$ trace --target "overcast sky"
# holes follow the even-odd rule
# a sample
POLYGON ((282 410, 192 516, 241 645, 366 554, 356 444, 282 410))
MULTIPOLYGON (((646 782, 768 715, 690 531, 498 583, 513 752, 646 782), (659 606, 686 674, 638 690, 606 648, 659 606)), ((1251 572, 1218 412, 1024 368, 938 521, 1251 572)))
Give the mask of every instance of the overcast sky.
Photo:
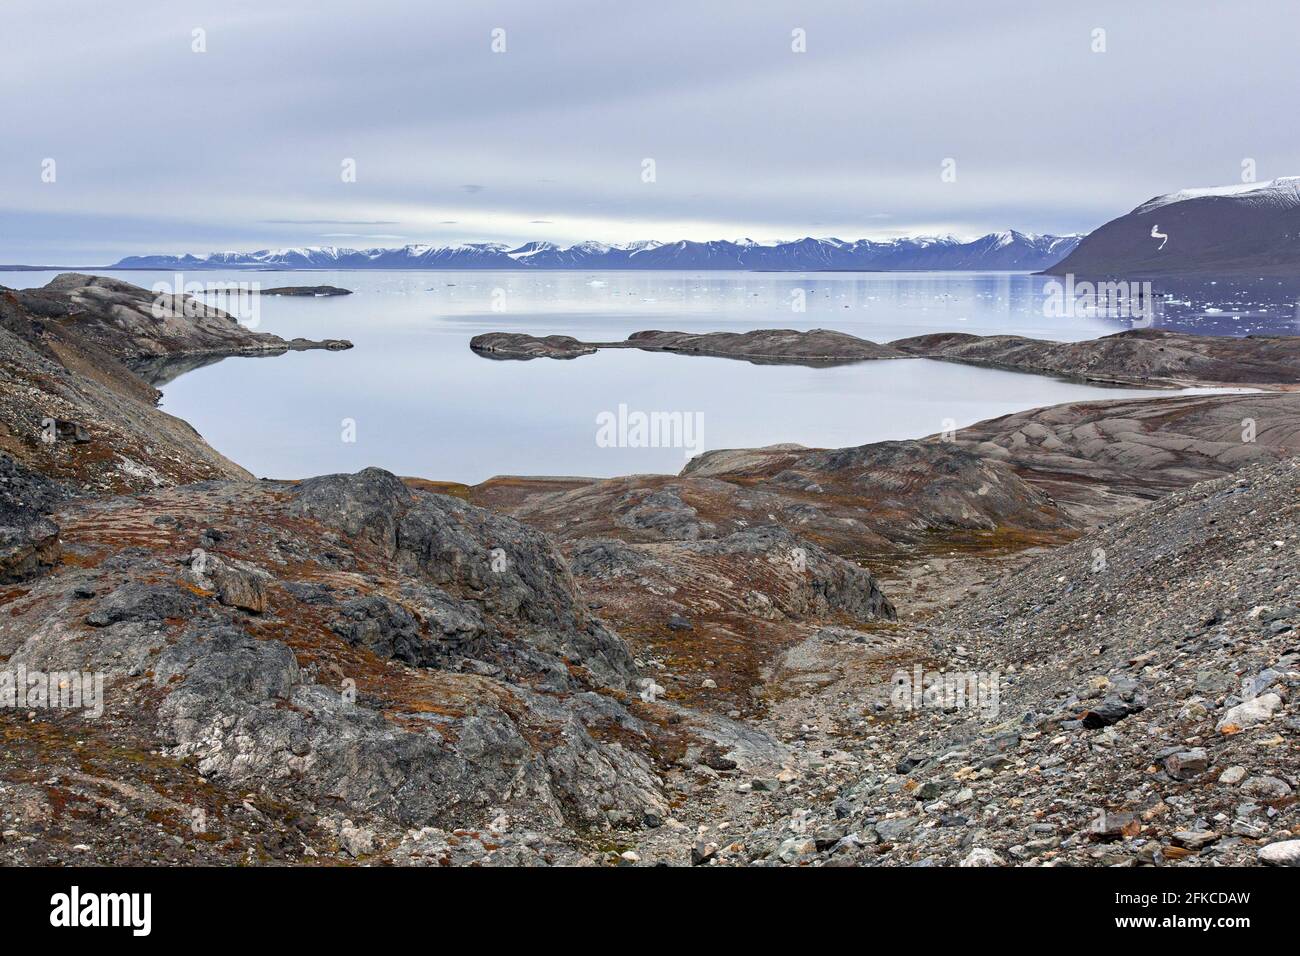
POLYGON ((1008 227, 1037 232, 1086 231, 1163 191, 1241 181, 1242 159, 1254 159, 1260 180, 1300 172, 1294 0, 1091 0, 1087 3, 969 0, 771 0, 499 0, 279 0, 4 0, 0 22, 0 262, 99 264, 127 254, 318 245, 364 246, 481 241, 841 237, 847 239, 942 233, 970 236, 1008 227), (795 29, 806 31, 806 53, 791 50, 795 29), (946 158, 956 160, 956 182, 940 177, 946 158), (505 53, 491 49, 496 28, 504 29, 505 53), (645 159, 654 159, 655 182, 642 181, 645 159), (1105 53, 1094 52, 1096 29, 1105 29, 1105 53), (356 182, 342 181, 348 159, 355 161, 356 182), (199 29, 207 52, 193 52, 199 29))

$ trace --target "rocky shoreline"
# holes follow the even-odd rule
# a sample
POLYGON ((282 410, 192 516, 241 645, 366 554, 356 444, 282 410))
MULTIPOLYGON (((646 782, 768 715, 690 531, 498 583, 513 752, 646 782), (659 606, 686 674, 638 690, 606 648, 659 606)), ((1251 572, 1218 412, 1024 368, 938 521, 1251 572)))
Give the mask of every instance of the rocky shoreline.
POLYGON ((918 355, 1160 385, 1233 382, 1262 391, 1074 403, 1004 416, 948 435, 830 450, 789 446, 704 453, 678 474, 600 480, 497 478, 471 488, 396 477, 378 469, 295 482, 256 481, 154 405, 157 394, 127 363, 193 359, 207 348, 285 350, 294 344, 238 328, 227 316, 177 314, 159 328, 139 321, 137 289, 113 280, 60 279, 42 291, 0 295, 0 670, 103 674, 102 716, 34 705, 0 708, 0 863, 389 863, 407 865, 1208 865, 1300 862, 1297 799, 1300 394, 1296 339, 1213 340, 1144 331, 1065 345, 1004 337, 928 336, 881 346, 838 333, 639 334, 622 343, 479 336, 477 350, 492 357, 571 357, 609 346, 813 364, 918 355), (998 707, 899 706, 895 678, 916 668, 991 674, 998 707))

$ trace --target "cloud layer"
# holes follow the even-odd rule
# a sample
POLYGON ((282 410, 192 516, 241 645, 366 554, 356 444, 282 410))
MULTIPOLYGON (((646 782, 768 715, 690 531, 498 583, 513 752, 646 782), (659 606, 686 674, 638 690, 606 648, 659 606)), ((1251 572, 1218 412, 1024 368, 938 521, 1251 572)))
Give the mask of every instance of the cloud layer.
POLYGON ((114 6, 82 0, 9 0, 0 41, 0 112, 7 128, 0 164, 0 261, 94 264, 129 254, 291 245, 477 241, 792 238, 808 234, 879 238, 916 233, 976 234, 1006 227, 1057 233, 1088 230, 1160 192, 1239 180, 1243 159, 1254 159, 1260 180, 1300 172, 1288 94, 1294 75, 1289 2, 1258 0, 1245 16, 1239 4, 1098 0, 1087 5, 905 0, 890 2, 603 3, 569 0, 458 3, 399 0, 288 2, 139 0, 114 6), (795 30, 804 30, 806 53, 791 50, 795 30), (947 158, 955 160, 956 180, 940 177, 947 158), (42 181, 46 159, 54 160, 55 182, 42 181), (1094 52, 1098 29, 1105 30, 1105 53, 1094 52))

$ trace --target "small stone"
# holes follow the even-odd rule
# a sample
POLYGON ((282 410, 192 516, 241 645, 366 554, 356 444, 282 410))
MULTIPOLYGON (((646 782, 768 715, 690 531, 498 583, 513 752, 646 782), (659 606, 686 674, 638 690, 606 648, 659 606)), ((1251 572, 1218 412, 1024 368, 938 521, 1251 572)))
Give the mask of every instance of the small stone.
POLYGON ((802 856, 812 855, 817 849, 816 841, 807 837, 796 837, 785 840, 779 847, 777 855, 783 862, 790 863, 802 856))
POLYGON ((678 614, 672 614, 668 620, 667 625, 671 630, 693 630, 693 623, 688 619, 678 614))
POLYGON ((703 751, 699 762, 716 771, 729 771, 737 768, 737 762, 726 754, 722 748, 715 746, 710 746, 703 751))
POLYGON ((1196 830, 1192 831, 1181 831, 1173 833, 1172 837, 1173 843, 1191 850, 1199 850, 1219 839, 1219 834, 1212 831, 1196 830))
POLYGON ((339 836, 340 845, 351 857, 356 858, 370 853, 374 851, 375 836, 372 830, 345 825, 340 831, 339 836))
POLYGON ((814 832, 813 837, 816 847, 820 852, 829 849, 848 837, 847 827, 840 825, 832 825, 821 828, 814 832))
POLYGON ((1291 786, 1281 779, 1272 776, 1262 775, 1251 776, 1240 788, 1244 794, 1266 800, 1284 798, 1290 796, 1293 791, 1291 786))
POLYGON ((1218 779, 1219 783, 1230 786, 1238 784, 1247 777, 1247 772, 1245 768, 1240 766, 1233 766, 1224 770, 1218 779))
POLYGON ((925 757, 917 755, 909 755, 900 759, 895 766, 895 772, 899 774, 906 774, 923 762, 925 757))
POLYGON ((1275 866, 1300 867, 1300 840, 1290 840, 1270 844, 1260 849, 1258 854, 1261 861, 1267 864, 1275 866))
POLYGON ((719 849, 717 844, 701 840, 692 847, 691 854, 691 862, 693 866, 702 865, 715 857, 719 849))
POLYGON ((1169 776, 1177 780, 1187 780, 1192 779, 1208 770, 1208 754, 1204 748, 1195 748, 1169 755, 1164 762, 1165 769, 1169 776))
POLYGON ((942 784, 932 781, 921 786, 917 794, 917 798, 924 802, 929 802, 938 798, 943 792, 942 784))
POLYGON ((1268 693, 1242 703, 1228 710, 1216 726, 1216 731, 1225 734, 1232 734, 1258 725, 1268 720, 1282 705, 1281 697, 1274 693, 1268 693))
POLYGON ((1117 695, 1110 695, 1098 707, 1084 711, 1079 718, 1084 729, 1097 729, 1111 725, 1143 709, 1139 704, 1125 700, 1117 695))
POLYGON ((883 819, 874 826, 881 842, 894 843, 907 836, 915 826, 914 818, 883 819))
POLYGON ((1004 860, 993 850, 981 847, 976 847, 959 863, 959 867, 994 867, 1006 865, 1004 860))
POLYGON ((1092 840, 1111 841, 1126 837, 1136 836, 1140 832, 1141 826, 1133 813, 1128 811, 1103 811, 1088 825, 1087 834, 1092 840))

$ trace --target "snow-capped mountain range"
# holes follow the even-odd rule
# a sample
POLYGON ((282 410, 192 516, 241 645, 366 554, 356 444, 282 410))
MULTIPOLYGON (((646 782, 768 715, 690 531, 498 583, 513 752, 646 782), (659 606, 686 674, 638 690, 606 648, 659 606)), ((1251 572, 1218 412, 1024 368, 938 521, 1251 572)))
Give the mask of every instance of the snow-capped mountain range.
POLYGON ((234 268, 292 270, 327 269, 623 269, 805 271, 828 270, 1037 270, 1049 267, 1068 255, 1081 242, 1081 236, 1041 236, 1005 230, 969 242, 950 237, 907 238, 885 241, 806 238, 794 241, 762 244, 751 240, 659 243, 648 241, 617 245, 588 241, 565 247, 547 242, 530 242, 515 248, 503 243, 472 243, 450 246, 416 244, 397 248, 350 249, 333 247, 305 247, 205 254, 130 256, 114 264, 111 269, 229 269, 234 268))

